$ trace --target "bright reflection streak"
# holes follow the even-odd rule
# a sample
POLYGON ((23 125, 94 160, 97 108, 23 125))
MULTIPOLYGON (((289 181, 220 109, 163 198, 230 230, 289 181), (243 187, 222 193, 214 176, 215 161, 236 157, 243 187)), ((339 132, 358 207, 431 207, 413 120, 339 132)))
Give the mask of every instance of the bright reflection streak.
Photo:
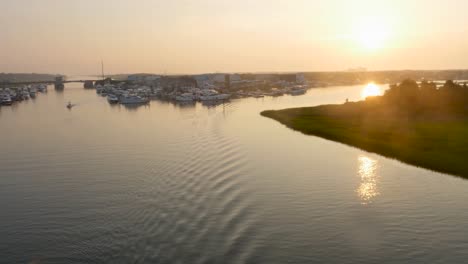
POLYGON ((367 204, 371 203, 374 198, 380 194, 377 188, 377 183, 378 179, 377 172, 378 165, 377 161, 365 156, 361 156, 358 158, 359 166, 358 174, 361 178, 361 183, 357 190, 357 192, 361 200, 362 204, 367 204))
POLYGON ((373 83, 369 83, 366 87, 365 86, 361 92, 361 98, 364 99, 371 96, 379 96, 383 95, 383 93, 380 87, 373 83))

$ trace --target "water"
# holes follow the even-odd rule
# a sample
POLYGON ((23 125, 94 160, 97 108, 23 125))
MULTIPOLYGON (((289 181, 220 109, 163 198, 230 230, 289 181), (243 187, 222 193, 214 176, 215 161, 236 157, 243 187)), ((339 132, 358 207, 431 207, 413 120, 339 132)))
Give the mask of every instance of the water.
POLYGON ((259 116, 261 110, 335 103, 360 99, 362 86, 313 89, 303 96, 237 100, 218 106, 189 105, 181 106, 155 101, 148 106, 133 108, 110 105, 92 90, 83 90, 79 84, 68 84, 63 93, 57 93, 51 87, 47 95, 39 94, 37 99, 0 109, 0 211, 0 263, 431 263, 462 263, 468 258, 468 181, 418 168, 334 142, 292 131, 275 121, 259 116), (69 100, 78 105, 69 111, 64 107, 69 100))

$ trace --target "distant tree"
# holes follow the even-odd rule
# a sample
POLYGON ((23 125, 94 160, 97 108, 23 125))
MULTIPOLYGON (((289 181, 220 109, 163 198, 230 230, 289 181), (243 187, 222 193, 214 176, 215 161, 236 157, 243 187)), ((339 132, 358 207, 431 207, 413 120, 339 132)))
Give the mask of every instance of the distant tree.
POLYGON ((437 90, 437 86, 436 84, 432 82, 428 82, 425 80, 421 82, 420 86, 421 92, 433 92, 437 90))
POLYGON ((442 88, 446 91, 451 91, 459 88, 460 86, 457 84, 452 80, 447 80, 442 88))
POLYGON ((416 101, 419 93, 419 85, 414 80, 406 79, 401 84, 397 85, 392 85, 388 91, 385 94, 386 99, 393 104, 398 105, 404 107, 416 101))

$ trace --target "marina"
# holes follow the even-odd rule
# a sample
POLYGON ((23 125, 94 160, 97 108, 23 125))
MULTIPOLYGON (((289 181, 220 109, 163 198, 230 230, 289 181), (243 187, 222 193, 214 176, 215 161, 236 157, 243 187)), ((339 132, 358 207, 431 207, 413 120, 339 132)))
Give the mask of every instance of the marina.
POLYGON ((37 93, 47 93, 47 85, 43 84, 39 84, 37 85, 29 85, 20 87, 8 88, 0 88, 0 105, 10 106, 14 103, 36 98, 37 93))
MULTIPOLYGON (((84 82, 84 89, 95 89, 97 94, 107 98, 110 104, 146 104, 155 99, 177 102, 222 102, 231 99, 246 98, 250 97, 257 98, 262 98, 266 96, 299 95, 304 95, 311 86, 302 82, 299 84, 295 82, 281 82, 270 84, 274 86, 278 85, 283 88, 256 88, 258 84, 255 82, 251 82, 247 87, 244 81, 242 87, 226 89, 227 86, 231 87, 231 84, 222 83, 222 85, 217 86, 212 83, 199 83, 193 82, 193 85, 189 86, 182 81, 179 85, 169 84, 164 84, 160 81, 161 77, 157 76, 153 81, 149 82, 123 80, 117 81, 109 78, 96 81, 71 80, 67 80, 63 77, 57 77, 54 85, 54 89, 59 92, 65 90, 65 83, 80 83, 84 82), (250 91, 246 92, 241 88, 248 87, 250 91)), ((43 93, 47 91, 47 84, 39 82, 33 84, 21 85, 15 88, 0 88, 0 98, 2 105, 10 105, 15 102, 26 100, 30 98, 35 98, 37 92, 43 93)))

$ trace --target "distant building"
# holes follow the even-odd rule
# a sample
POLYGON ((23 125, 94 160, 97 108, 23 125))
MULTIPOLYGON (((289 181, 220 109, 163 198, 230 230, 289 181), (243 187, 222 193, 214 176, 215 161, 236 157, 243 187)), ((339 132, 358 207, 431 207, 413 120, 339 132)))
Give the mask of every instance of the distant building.
POLYGON ((117 84, 121 82, 123 81, 121 81, 113 80, 112 78, 108 77, 103 80, 99 80, 95 81, 94 85, 96 86, 99 85, 104 86, 102 85, 109 84, 117 84))
POLYGON ((232 77, 228 74, 226 74, 225 77, 225 89, 230 89, 231 87, 231 78, 229 77, 232 77))
POLYGON ((292 83, 296 82, 297 76, 296 78, 296 74, 278 74, 278 77, 280 81, 284 81, 287 82, 292 83))
POLYGON ((140 77, 140 75, 134 74, 133 75, 129 75, 127 78, 128 81, 138 81, 140 77))
POLYGON ((199 75, 196 75, 192 77, 196 80, 197 86, 198 88, 205 89, 209 89, 213 88, 213 82, 211 79, 212 74, 203 74, 199 75))
POLYGON ((242 81, 242 79, 240 75, 238 74, 231 74, 230 77, 231 82, 238 82, 242 81))
POLYGON ((261 81, 273 81, 278 80, 278 76, 274 74, 256 74, 255 77, 256 80, 261 81))
POLYGON ((159 80, 161 77, 158 75, 151 75, 144 77, 144 80, 147 82, 153 82, 159 80))
POLYGON ((128 75, 127 80, 133 82, 153 82, 158 80, 162 77, 160 75, 148 74, 131 74, 133 75, 128 75))
POLYGON ((296 83, 299 84, 305 84, 306 80, 304 74, 302 73, 297 73, 296 76, 296 83))
POLYGON ((215 82, 220 83, 224 83, 225 81, 225 74, 216 74, 212 75, 212 80, 215 82))
POLYGON ((62 76, 58 76, 55 78, 55 82, 54 85, 55 89, 60 90, 64 89, 64 77, 62 76))
POLYGON ((196 79, 192 76, 164 76, 160 79, 160 83, 163 88, 171 90, 176 89, 190 87, 194 88, 197 87, 198 83, 196 79))

